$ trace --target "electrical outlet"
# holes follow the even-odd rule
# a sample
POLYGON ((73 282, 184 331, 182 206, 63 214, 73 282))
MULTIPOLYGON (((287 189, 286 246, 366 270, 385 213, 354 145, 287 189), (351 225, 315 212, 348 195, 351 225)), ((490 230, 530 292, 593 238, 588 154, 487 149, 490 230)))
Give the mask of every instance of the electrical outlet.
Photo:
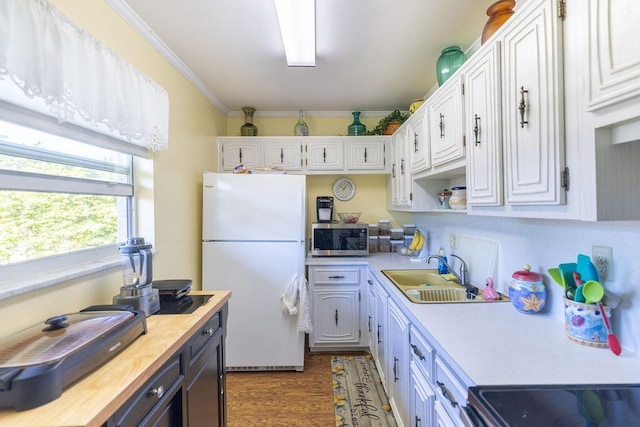
POLYGON ((611 247, 597 246, 592 246, 592 255, 591 259, 598 272, 599 276, 601 282, 613 281, 613 260, 612 249, 611 247))
POLYGON ((457 247, 456 235, 454 234, 450 234, 450 248, 452 249, 456 249, 457 247))

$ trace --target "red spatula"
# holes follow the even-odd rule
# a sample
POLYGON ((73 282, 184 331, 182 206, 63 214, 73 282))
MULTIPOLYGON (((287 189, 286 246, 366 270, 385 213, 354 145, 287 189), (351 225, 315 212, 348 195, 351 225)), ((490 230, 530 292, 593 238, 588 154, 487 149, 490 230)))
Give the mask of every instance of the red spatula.
POLYGON ((617 338, 613 333, 608 319, 604 310, 604 305, 599 301, 597 305, 601 313, 603 321, 607 331, 608 335, 607 340, 608 338, 608 345, 612 352, 616 355, 621 355, 621 346, 617 338))

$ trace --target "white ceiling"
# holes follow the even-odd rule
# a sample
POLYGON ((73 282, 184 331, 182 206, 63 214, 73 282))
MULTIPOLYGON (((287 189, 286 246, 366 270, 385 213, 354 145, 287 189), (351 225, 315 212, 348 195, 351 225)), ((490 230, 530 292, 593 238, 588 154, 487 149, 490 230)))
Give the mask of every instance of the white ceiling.
POLYGON ((316 0, 316 66, 307 68, 287 68, 273 1, 266 0, 107 0, 112 6, 183 71, 210 100, 226 113, 239 110, 246 105, 254 106, 260 112, 278 112, 303 110, 317 112, 406 110, 413 99, 425 95, 436 83, 435 65, 442 48, 458 44, 464 51, 477 40, 487 19, 486 8, 496 0, 316 0))

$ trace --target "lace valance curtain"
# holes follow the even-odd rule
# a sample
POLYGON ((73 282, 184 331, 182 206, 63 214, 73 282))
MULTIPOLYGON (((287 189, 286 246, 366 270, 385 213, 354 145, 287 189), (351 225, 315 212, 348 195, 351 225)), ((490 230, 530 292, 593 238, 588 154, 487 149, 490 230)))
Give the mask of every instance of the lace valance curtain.
POLYGON ((168 125, 169 103, 167 91, 110 50, 88 33, 75 25, 46 0, 0 0, 0 99, 56 117, 59 122, 70 122, 155 150, 167 149, 168 145, 168 125))

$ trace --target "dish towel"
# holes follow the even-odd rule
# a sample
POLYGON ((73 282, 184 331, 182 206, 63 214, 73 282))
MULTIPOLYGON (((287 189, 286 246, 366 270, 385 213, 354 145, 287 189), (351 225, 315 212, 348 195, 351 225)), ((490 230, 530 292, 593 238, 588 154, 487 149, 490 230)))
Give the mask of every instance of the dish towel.
POLYGON ((281 300, 283 305, 283 312, 287 313, 291 316, 298 316, 298 323, 297 328, 298 332, 311 333, 312 327, 310 313, 310 306, 308 294, 308 284, 305 278, 294 277, 290 282, 285 291, 281 296, 281 300))

